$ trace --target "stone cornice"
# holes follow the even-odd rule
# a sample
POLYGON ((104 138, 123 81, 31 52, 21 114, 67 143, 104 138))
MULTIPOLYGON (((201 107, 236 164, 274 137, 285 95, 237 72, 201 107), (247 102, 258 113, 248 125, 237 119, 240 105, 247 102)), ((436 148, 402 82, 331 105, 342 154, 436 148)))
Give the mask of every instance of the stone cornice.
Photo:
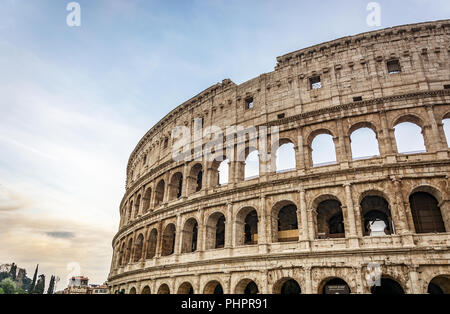
POLYGON ((302 49, 277 57, 277 64, 276 69, 278 69, 289 64, 291 60, 296 59, 300 60, 303 58, 311 58, 319 54, 323 55, 331 50, 336 50, 341 47, 345 47, 345 49, 354 44, 360 45, 366 42, 378 41, 382 40, 386 41, 390 41, 391 39, 406 38, 410 36, 430 35, 430 31, 441 28, 444 29, 450 27, 450 20, 441 20, 437 21, 403 25, 374 31, 367 32, 351 36, 344 37, 302 49))

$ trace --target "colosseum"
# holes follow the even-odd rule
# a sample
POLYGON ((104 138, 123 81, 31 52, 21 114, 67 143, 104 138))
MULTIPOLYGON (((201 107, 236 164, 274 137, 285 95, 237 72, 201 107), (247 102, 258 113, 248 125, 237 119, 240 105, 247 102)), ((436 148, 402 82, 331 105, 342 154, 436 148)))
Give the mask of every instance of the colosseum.
POLYGON ((383 29, 334 40, 279 56, 273 72, 263 74, 239 85, 228 79, 212 86, 175 108, 145 134, 131 154, 127 167, 126 191, 120 205, 120 227, 112 242, 113 255, 108 282, 113 293, 141 294, 236 294, 407 293, 411 294, 450 293, 450 193, 449 189, 450 151, 445 131, 450 121, 450 19, 383 29), (278 131, 278 145, 267 144, 273 133, 257 133, 258 141, 251 141, 250 133, 219 150, 212 148, 213 160, 204 157, 210 137, 206 136, 188 142, 191 158, 173 159, 176 127, 193 132, 197 120, 205 131, 210 125, 223 130, 231 126, 278 131), (405 152, 399 131, 407 126, 409 142, 424 148, 405 152), (354 144, 359 136, 367 136, 362 141, 371 152, 355 154, 354 144), (336 153, 326 162, 319 161, 326 149, 336 153), (325 150, 316 146, 318 137, 321 145, 329 145, 325 150), (281 149, 287 155, 283 160, 279 155, 281 149))

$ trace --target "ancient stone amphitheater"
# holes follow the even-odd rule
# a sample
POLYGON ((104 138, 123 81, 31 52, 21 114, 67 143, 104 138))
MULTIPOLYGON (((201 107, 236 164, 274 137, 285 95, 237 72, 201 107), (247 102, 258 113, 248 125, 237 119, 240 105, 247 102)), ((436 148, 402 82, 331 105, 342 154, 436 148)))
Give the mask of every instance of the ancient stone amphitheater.
MULTIPOLYGON (((449 189, 450 151, 445 132, 446 124, 450 122, 450 20, 388 28, 335 40, 279 56, 275 70, 238 85, 227 79, 207 89, 174 109, 146 133, 130 156, 127 168, 126 192, 120 205, 120 227, 112 242, 114 250, 109 278, 112 293, 293 293, 450 293, 450 193, 449 189), (193 131, 195 121, 201 121, 204 129, 213 125, 223 129, 230 126, 279 128, 279 148, 291 153, 295 166, 285 169, 272 145, 262 154, 259 140, 255 148, 245 141, 242 151, 227 149, 213 161, 195 155, 197 160, 174 160, 172 131, 177 125, 193 131), (354 157, 353 136, 363 133, 375 140, 376 155, 354 157), (321 136, 332 144, 336 159, 326 163, 315 163, 315 138, 321 136), (409 128, 411 144, 423 144, 423 150, 409 152, 401 151, 398 130, 406 124, 409 128), (246 161, 257 150, 256 161, 260 172, 247 177, 246 161)), ((207 137, 191 142, 192 151, 204 147, 207 137)))

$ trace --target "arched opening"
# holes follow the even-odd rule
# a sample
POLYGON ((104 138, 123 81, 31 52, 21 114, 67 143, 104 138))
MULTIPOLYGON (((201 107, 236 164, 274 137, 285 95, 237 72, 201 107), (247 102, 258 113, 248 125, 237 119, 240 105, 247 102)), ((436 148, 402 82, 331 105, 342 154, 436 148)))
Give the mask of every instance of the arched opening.
POLYGON ((128 217, 128 221, 129 223, 132 219, 133 205, 133 201, 130 201, 129 210, 128 217))
POLYGON ((340 278, 331 278, 333 279, 325 280, 321 285, 322 288, 319 291, 323 294, 350 294, 351 292, 350 288, 346 282, 340 278))
POLYGON ((410 154, 426 152, 426 148, 423 135, 422 134, 422 128, 418 125, 414 123, 408 122, 403 122, 398 124, 394 127, 395 131, 395 136, 397 147, 398 153, 403 154, 410 154))
POLYGON ((216 212, 211 215, 208 219, 206 226, 206 249, 212 249, 223 248, 225 243, 225 217, 221 212, 216 212))
POLYGON ((404 291, 400 284, 396 281, 392 279, 388 278, 382 277, 380 281, 380 285, 376 287, 376 285, 371 288, 371 293, 374 294, 380 294, 393 295, 404 294, 404 291))
POLYGON ((240 210, 236 217, 236 226, 235 230, 236 234, 236 245, 252 245, 258 243, 258 217, 257 212, 254 208, 250 207, 245 207, 240 210))
POLYGON ((142 253, 144 240, 144 236, 141 234, 140 234, 137 239, 135 246, 134 257, 134 262, 138 262, 142 257, 142 253))
POLYGON ((155 257, 156 251, 157 241, 158 233, 156 229, 154 227, 150 233, 148 241, 147 253, 146 258, 149 259, 155 257))
POLYGON ((119 261, 118 266, 123 266, 125 263, 125 257, 124 259, 125 251, 125 243, 122 243, 121 250, 120 248, 119 261))
POLYGON ((152 190, 153 189, 149 188, 145 191, 143 199, 143 206, 144 212, 146 212, 150 211, 150 203, 152 190))
POLYGON ((135 205, 134 218, 136 218, 139 214, 140 205, 141 199, 141 195, 138 195, 135 205))
POLYGON ((186 253, 195 252, 197 249, 198 228, 198 224, 195 218, 189 218, 186 222, 183 229, 182 238, 182 253, 186 253))
POLYGON ((435 233, 446 232, 444 222, 442 218, 441 210, 438 205, 438 202, 435 197, 428 193, 424 192, 416 192, 410 195, 409 200, 410 205, 416 233, 435 233))
POLYGON ((145 286, 142 290, 141 294, 151 294, 151 291, 149 286, 145 286))
POLYGON ((170 289, 168 285, 166 284, 162 284, 159 288, 157 294, 170 294, 170 289))
POLYGON ((228 159, 226 159, 221 162, 220 163, 217 169, 218 173, 218 185, 223 186, 223 185, 227 185, 229 181, 229 173, 230 163, 228 159))
POLYGON ((188 189, 190 194, 201 191, 202 187, 203 173, 203 168, 201 164, 197 162, 191 169, 189 179, 188 189))
POLYGON ((357 129, 352 132, 350 136, 352 156, 353 160, 364 159, 375 157, 380 155, 379 150, 379 146, 376 134, 371 128, 366 127, 362 127, 357 129))
POLYGON ((223 290, 222 286, 218 281, 214 280, 209 282, 205 285, 204 292, 202 293, 207 294, 223 294, 223 290))
POLYGON ((298 235, 299 237, 298 228, 297 213, 297 209, 296 205, 290 202, 283 202, 276 207, 281 207, 277 215, 277 226, 273 229, 278 231, 276 237, 275 242, 283 242, 298 241, 298 235))
POLYGON ((311 149, 312 163, 314 167, 323 166, 337 163, 336 152, 333 137, 329 134, 320 134, 316 136, 312 139, 311 149))
POLYGON ((182 194, 183 178, 182 174, 179 171, 172 176, 169 186, 169 200, 174 200, 180 198, 182 194))
POLYGON ((291 278, 284 278, 280 280, 274 285, 274 294, 284 294, 282 295, 288 294, 286 295, 293 294, 301 294, 301 290, 300 286, 297 281, 291 278))
POLYGON ((164 196, 165 184, 164 180, 160 180, 156 187, 155 192, 155 207, 161 204, 164 200, 164 196))
POLYGON ((235 293, 238 294, 244 294, 249 295, 258 294, 259 292, 258 286, 257 286, 255 282, 249 279, 242 279, 237 285, 235 289, 235 293))
POLYGON ((162 246, 162 251, 161 256, 166 256, 170 255, 174 253, 175 243, 175 237, 176 229, 174 224, 170 224, 168 225, 167 225, 163 233, 162 246))
POLYGON ((179 286, 177 294, 194 294, 194 290, 192 286, 189 282, 184 282, 179 286))
POLYGON ((245 160, 244 176, 244 180, 250 180, 259 177, 259 152, 256 150, 254 150, 250 152, 245 160))
POLYGON ((394 233, 394 227, 388 202, 384 198, 380 196, 374 195, 370 195, 363 198, 361 202, 361 212, 363 231, 363 236, 382 236, 389 235, 394 233))
POLYGON ((342 211, 341 204, 338 200, 332 199, 328 199, 319 203, 317 207, 317 234, 316 238, 320 239, 335 238, 345 238, 344 220, 342 211))
POLYGON ((136 288, 134 287, 132 287, 129 292, 129 294, 136 294, 136 288))
POLYGON ((276 154, 276 172, 285 172, 293 170, 297 169, 296 168, 296 162, 294 145, 291 141, 287 143, 283 144, 277 149, 276 154))
POLYGON ((447 118, 442 121, 443 125, 444 133, 446 139, 447 145, 450 149, 450 118, 447 118))
POLYGON ((427 292, 430 294, 450 294, 450 276, 448 275, 441 275, 433 278, 430 282, 428 286, 427 292))
POLYGON ((128 244, 126 254, 125 264, 128 264, 131 260, 131 254, 133 242, 132 238, 131 240, 130 238, 128 244))

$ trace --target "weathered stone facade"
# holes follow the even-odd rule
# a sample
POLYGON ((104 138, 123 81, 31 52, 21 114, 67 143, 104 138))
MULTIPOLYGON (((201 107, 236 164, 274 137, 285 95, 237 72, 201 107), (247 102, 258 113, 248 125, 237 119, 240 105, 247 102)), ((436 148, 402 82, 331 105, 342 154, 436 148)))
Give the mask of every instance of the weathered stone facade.
MULTIPOLYGON (((427 293, 431 281, 444 292, 450 293, 449 235, 450 229, 450 194, 449 187, 450 153, 442 121, 450 117, 450 20, 390 28, 339 39, 290 53, 277 58, 275 70, 238 85, 227 79, 209 88, 176 108, 146 133, 131 154, 127 169, 126 192, 120 205, 121 220, 119 230, 112 242, 114 250, 109 279, 112 293, 123 290, 127 293, 213 293, 220 283, 223 293, 243 293, 252 280, 260 293, 280 293, 287 279, 295 279, 303 293, 322 293, 328 280, 338 277, 344 281, 352 293, 371 293, 365 277, 368 263, 377 263, 381 267, 382 277, 397 281, 404 293, 427 293), (294 143, 296 170, 284 172, 260 172, 259 178, 243 179, 243 162, 233 160, 229 166, 229 183, 220 187, 217 183, 217 162, 202 161, 174 162, 171 156, 171 130, 180 125, 192 128, 193 120, 202 116, 204 126, 216 125, 224 129, 230 125, 279 126, 281 143, 294 143), (436 200, 444 230, 426 232, 416 231, 420 214, 410 200, 417 191, 436 200), (398 154, 394 127, 403 122, 412 122, 422 129, 426 152, 411 154, 398 154), (361 127, 373 129, 377 137, 380 156, 358 160, 352 158, 350 134, 361 127), (367 208, 366 197, 386 203, 384 212, 391 229, 388 235, 369 236, 365 230, 367 208), (332 134, 338 162, 330 165, 313 166, 311 142, 319 134, 332 134), (334 200, 343 219, 345 233, 322 233, 331 223, 321 204, 328 200, 334 200), (284 242, 279 223, 281 209, 293 205, 296 210, 296 226, 284 233, 297 237, 284 242), (245 245, 243 238, 245 219, 252 210, 257 212, 257 236, 245 245), (224 221, 224 244, 218 245, 217 235, 221 217, 224 221), (401 68, 388 73, 390 61, 401 68), (319 78, 321 87, 313 89, 314 78, 319 78), (198 183, 199 171, 203 173, 198 183)), ((268 166, 261 160, 260 167, 268 166)))

